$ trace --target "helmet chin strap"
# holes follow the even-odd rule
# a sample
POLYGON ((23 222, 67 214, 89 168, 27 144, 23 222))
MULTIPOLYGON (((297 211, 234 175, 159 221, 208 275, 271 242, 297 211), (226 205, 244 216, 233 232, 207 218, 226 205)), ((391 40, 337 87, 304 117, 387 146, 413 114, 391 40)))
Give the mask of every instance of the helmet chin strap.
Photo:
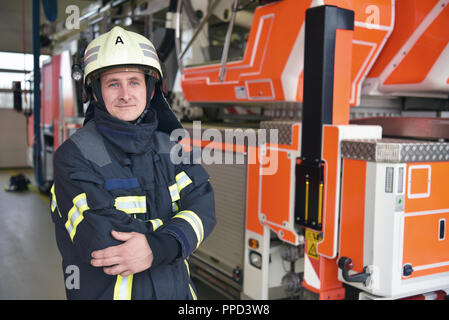
MULTIPOLYGON (((149 76, 147 82, 146 86, 147 94, 147 99, 145 108, 139 117, 135 120, 129 122, 133 124, 139 124, 143 120, 149 109, 152 98, 153 90, 158 80, 155 77, 149 76)), ((92 90, 94 94, 97 101, 96 105, 102 110, 108 112, 103 99, 101 89, 101 84, 99 79, 92 79, 92 90)))

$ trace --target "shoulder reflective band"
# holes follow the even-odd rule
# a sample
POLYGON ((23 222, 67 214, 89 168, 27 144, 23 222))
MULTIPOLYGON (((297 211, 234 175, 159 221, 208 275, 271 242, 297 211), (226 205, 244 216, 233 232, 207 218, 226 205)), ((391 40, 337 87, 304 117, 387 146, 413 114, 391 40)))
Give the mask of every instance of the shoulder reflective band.
POLYGON ((174 185, 169 186, 169 190, 172 201, 173 202, 174 202, 180 199, 178 188, 177 184, 172 184, 174 185))
MULTIPOLYGON (((54 184, 53 184, 50 191, 51 191, 51 212, 54 213, 54 212, 57 208, 57 204, 56 197, 54 190, 54 184)), ((62 218, 62 216, 59 210, 59 209, 57 210, 60 218, 62 218)))
POLYGON ((123 277, 119 275, 117 275, 116 284, 115 282, 114 290, 114 294, 113 299, 116 300, 131 300, 132 289, 133 275, 127 276, 128 277, 123 277))
MULTIPOLYGON (((54 183, 51 188, 51 211, 53 214, 56 208, 57 210, 57 203, 55 194, 54 189, 54 183)), ((62 217, 62 216, 58 208, 58 213, 60 217, 61 219, 62 217)))
POLYGON ((160 227, 160 226, 164 224, 163 223, 161 219, 153 219, 151 220, 147 221, 151 223, 153 227, 153 231, 154 231, 160 227))
POLYGON ((87 194, 83 193, 76 196, 73 200, 74 206, 70 210, 68 214, 68 219, 65 226, 69 234, 72 241, 76 233, 76 229, 79 224, 84 218, 83 213, 90 208, 87 203, 86 195, 87 194))
POLYGON ((197 242, 196 248, 198 248, 199 244, 203 241, 204 235, 204 230, 202 222, 200 218, 192 211, 187 210, 179 212, 172 218, 179 218, 183 219, 188 222, 190 226, 191 226, 195 233, 198 241, 197 242))
MULTIPOLYGON (((189 282, 189 288, 193 299, 196 300, 197 300, 197 297, 193 288, 189 282)), ((184 260, 184 262, 186 266, 189 278, 190 278, 190 271, 189 266, 187 260, 184 260)))
POLYGON ((51 208, 52 214, 56 208, 57 204, 56 203, 56 197, 54 191, 54 184, 53 184, 50 191, 51 191, 51 208))
POLYGON ((190 184, 192 183, 192 181, 184 171, 183 171, 178 174, 175 176, 176 183, 170 186, 169 185, 169 190, 172 201, 173 202, 180 200, 180 194, 182 190, 190 184))
POLYGON ((115 207, 119 210, 121 210, 128 214, 145 213, 146 213, 146 197, 144 196, 124 196, 122 197, 117 197, 115 200, 115 207))
POLYGON ((187 174, 183 171, 176 175, 175 179, 178 187, 178 190, 179 192, 187 186, 192 183, 192 181, 187 174))

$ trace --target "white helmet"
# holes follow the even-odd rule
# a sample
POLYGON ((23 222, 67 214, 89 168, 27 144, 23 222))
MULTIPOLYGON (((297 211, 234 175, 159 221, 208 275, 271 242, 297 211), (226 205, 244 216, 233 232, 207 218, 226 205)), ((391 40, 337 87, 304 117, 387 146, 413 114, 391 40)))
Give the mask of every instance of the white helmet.
POLYGON ((97 37, 87 47, 84 56, 84 61, 85 69, 84 71, 85 83, 90 81, 89 76, 93 75, 97 71, 114 66, 129 65, 144 67, 151 75, 151 70, 156 70, 158 73, 158 79, 162 78, 161 66, 154 46, 147 38, 137 33, 126 30, 116 25, 112 30, 97 37))

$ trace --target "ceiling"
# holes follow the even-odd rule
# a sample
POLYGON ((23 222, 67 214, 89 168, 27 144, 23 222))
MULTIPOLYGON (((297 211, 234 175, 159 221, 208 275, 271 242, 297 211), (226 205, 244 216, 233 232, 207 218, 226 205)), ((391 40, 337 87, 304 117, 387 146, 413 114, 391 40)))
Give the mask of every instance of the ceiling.
MULTIPOLYGON (((15 0, 13 1, 0 1, 0 39, 3 39, 0 43, 0 51, 23 53, 32 53, 32 0, 15 0)), ((80 12, 89 5, 98 1, 94 0, 57 0, 58 12, 56 24, 62 21, 65 21, 69 15, 65 11, 68 5, 76 5, 80 8, 80 12)), ((45 17, 42 5, 42 0, 41 3, 41 12, 40 23, 50 22, 45 17)))

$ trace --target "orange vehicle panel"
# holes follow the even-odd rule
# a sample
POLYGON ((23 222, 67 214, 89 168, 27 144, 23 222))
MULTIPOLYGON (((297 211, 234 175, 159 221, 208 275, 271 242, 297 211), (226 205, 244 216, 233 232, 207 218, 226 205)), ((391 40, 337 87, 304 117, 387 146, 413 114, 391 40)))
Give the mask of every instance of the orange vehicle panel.
MULTIPOLYGON (((446 212, 438 213, 427 213, 405 216, 404 228, 403 265, 407 264, 411 264, 414 270, 410 277, 417 277, 432 274, 438 272, 449 271, 449 238, 444 234, 440 234, 440 221, 449 221, 449 207, 446 212)), ((447 229, 447 224, 444 228, 447 229)), ((444 233, 448 232, 445 229, 444 233)))
POLYGON ((282 149, 277 156, 277 169, 271 172, 270 163, 264 159, 259 159, 259 147, 248 146, 248 159, 256 159, 248 164, 247 178, 246 225, 246 229, 259 234, 263 234, 263 226, 260 221, 259 212, 265 214, 266 220, 263 222, 281 237, 285 241, 296 244, 298 235, 284 228, 283 222, 290 222, 289 211, 290 197, 294 197, 294 193, 290 194, 290 188, 291 170, 292 161, 288 157, 288 151, 294 152, 298 151, 300 143, 300 125, 297 123, 292 125, 291 135, 291 142, 289 145, 283 144, 267 144, 267 157, 270 157, 270 152, 277 152, 276 149, 282 149), (267 168, 270 174, 263 174, 267 168))
POLYGON ((218 79, 220 64, 215 64, 198 67, 185 67, 181 83, 185 97, 187 101, 249 101, 246 85, 246 81, 262 79, 273 79, 274 96, 269 98, 261 99, 270 101, 275 100, 284 100, 279 71, 283 69, 304 20, 305 10, 310 6, 311 1, 286 0, 256 8, 244 55, 241 61, 227 62, 226 67, 226 73, 223 83, 218 79), (235 86, 244 87, 246 98, 240 99, 235 96, 235 86), (198 88, 201 88, 201 94, 199 94, 198 88), (300 19, 297 14, 302 15, 300 19))
POLYGON ((52 93, 53 89, 54 81, 52 81, 53 77, 54 70, 56 67, 51 63, 43 65, 42 71, 42 77, 43 79, 42 83, 41 102, 42 100, 41 109, 41 117, 42 125, 53 125, 53 118, 58 116, 57 114, 53 115, 55 111, 53 106, 54 98, 52 93))
POLYGON ((419 25, 423 20, 428 12, 434 7, 438 0, 430 0, 426 1, 418 0, 410 0, 406 1, 395 1, 395 26, 393 31, 386 43, 381 53, 369 73, 367 77, 372 78, 370 77, 377 78, 386 66, 405 43, 413 33, 417 25, 419 25))
POLYGON ((292 230, 292 226, 293 222, 291 213, 294 208, 291 199, 295 197, 294 189, 291 189, 291 179, 295 179, 294 173, 292 176, 292 166, 296 166, 296 161, 291 154, 296 154, 299 156, 298 150, 299 146, 299 124, 293 124, 291 132, 292 136, 290 145, 276 144, 267 144, 266 154, 262 159, 259 171, 260 187, 259 198, 260 196, 260 213, 264 214, 265 218, 263 223, 276 233, 280 239, 297 246, 299 239, 297 233, 292 230), (276 157, 272 153, 277 153, 276 157))
POLYGON ((284 151, 278 151, 278 165, 276 174, 272 175, 262 175, 261 180, 261 200, 261 212, 266 216, 266 224, 277 233, 280 239, 284 239, 284 236, 289 236, 290 240, 289 242, 295 243, 296 236, 282 227, 290 221, 290 197, 292 196, 290 193, 290 184, 292 176, 291 173, 291 167, 294 162, 288 157, 288 153, 284 151))
POLYGON ((403 265, 407 264, 411 264, 414 270, 410 276, 405 278, 419 277, 436 273, 449 271, 449 240, 446 235, 447 231, 447 221, 449 221, 449 197, 447 197, 447 177, 449 177, 449 162, 433 162, 429 163, 407 163, 406 178, 407 184, 405 207, 403 249, 403 265), (440 230, 440 222, 444 220, 443 234, 440 230))
POLYGON ((324 193, 325 195, 323 201, 323 241, 319 243, 317 248, 319 253, 330 258, 334 258, 336 256, 335 245, 336 227, 335 223, 336 213, 336 199, 338 172, 338 164, 340 160, 338 155, 339 145, 339 132, 338 127, 328 126, 324 126, 322 159, 325 163, 324 168, 324 193))
POLYGON ((371 0, 367 1, 341 0, 326 0, 323 2, 327 5, 333 5, 352 10, 355 12, 355 21, 361 23, 368 23, 383 26, 387 26, 391 24, 392 20, 392 13, 391 8, 394 3, 390 0, 371 0))
POLYGON ((261 205, 261 212, 265 214, 270 222, 280 225, 289 220, 290 194, 290 185, 292 160, 288 158, 287 152, 280 151, 278 154, 278 169, 275 175, 263 175, 262 177, 261 196, 264 200, 261 205))
MULTIPOLYGON (((220 64, 184 67, 181 83, 186 100, 190 102, 253 102, 256 98, 259 102, 278 101, 302 101, 303 93, 303 75, 302 58, 304 47, 304 41, 299 37, 300 31, 304 30, 305 12, 311 5, 313 1, 283 0, 258 7, 255 12, 245 51, 242 60, 229 62, 225 65, 226 73, 223 81, 219 80, 220 64), (253 90, 249 83, 261 80, 270 81, 270 88, 266 87, 262 90, 253 90), (296 95, 284 92, 293 85, 296 85, 296 95), (289 60, 297 60, 296 65, 291 69, 289 64, 289 60)), ((354 37, 352 45, 352 54, 353 58, 351 76, 350 106, 358 105, 361 85, 387 39, 393 27, 393 0, 362 1, 358 0, 344 1, 322 1, 327 5, 335 5, 355 11, 355 20, 354 37)))
MULTIPOLYGON (((76 100, 74 95, 75 91, 73 87, 73 81, 71 75, 72 66, 71 63, 70 53, 68 50, 62 52, 60 56, 60 74, 57 78, 61 77, 62 85, 61 90, 62 88, 61 96, 62 94, 62 121, 61 125, 63 126, 62 131, 62 136, 60 140, 55 136, 55 147, 57 146, 68 138, 67 125, 63 118, 68 117, 75 117, 76 114, 75 109, 76 104, 76 100)), ((71 124, 79 129, 82 125, 77 124, 71 124)))
POLYGON ((448 83, 434 72, 435 64, 443 65, 447 64, 447 54, 441 55, 448 48, 449 40, 449 7, 447 1, 439 0, 422 1, 418 0, 395 1, 395 25, 392 33, 366 78, 378 80, 372 81, 379 91, 404 91, 445 92, 449 91, 448 83))
MULTIPOLYGON (((258 215, 259 207, 259 193, 260 183, 259 174, 260 176, 259 168, 260 166, 258 157, 255 156, 257 162, 253 164, 248 164, 247 175, 247 183, 246 206, 246 230, 254 232, 258 234, 263 235, 263 225, 260 223, 258 215)), ((249 156, 253 155, 258 153, 258 148, 250 146, 248 149, 249 156)))
POLYGON ((348 159, 344 159, 343 166, 342 191, 340 227, 340 248, 339 257, 345 256, 352 259, 354 266, 353 270, 357 272, 362 272, 364 267, 363 262, 364 234, 365 192, 366 182, 366 161, 348 159))
POLYGON ((352 48, 351 88, 350 94, 349 105, 354 106, 359 104, 361 88, 362 83, 381 52, 385 44, 393 29, 394 19, 393 15, 394 9, 394 2, 390 0, 359 1, 339 0, 325 0, 325 4, 330 5, 334 5, 355 11, 355 21, 352 48))
POLYGON ((425 194, 428 190, 428 186, 430 175, 430 168, 417 168, 410 172, 410 193, 413 194, 425 194))
POLYGON ((274 97, 274 93, 272 85, 272 82, 269 80, 260 80, 258 81, 251 81, 253 82, 248 81, 246 82, 248 91, 249 98, 254 99, 269 99, 273 97, 274 97))
POLYGON ((347 48, 351 46, 353 35, 353 30, 336 30, 335 53, 334 79, 333 102, 333 115, 332 120, 333 124, 349 124, 349 102, 350 94, 351 74, 347 71, 351 69, 351 55, 352 51, 348 52, 347 48))
POLYGON ((448 45, 449 37, 449 6, 445 6, 447 7, 439 14, 422 35, 407 54, 406 56, 386 80, 384 84, 419 83, 423 81, 444 49, 448 45))
POLYGON ((374 29, 364 28, 356 25, 354 29, 353 42, 352 46, 353 48, 352 52, 351 91, 350 104, 351 106, 358 105, 362 82, 367 76, 383 50, 383 46, 386 42, 392 30, 392 25, 381 29, 374 29))
POLYGON ((53 133, 54 141, 58 142, 60 133, 59 128, 59 119, 60 113, 59 106, 60 102, 59 95, 59 80, 61 65, 61 55, 56 55, 52 57, 50 64, 44 64, 42 68, 41 113, 41 127, 46 126, 53 126, 53 133))
POLYGON ((435 210, 440 210, 449 208, 449 198, 447 192, 447 187, 449 174, 449 162, 432 162, 428 163, 407 163, 406 175, 407 187, 405 206, 405 213, 411 213, 435 210), (430 182, 427 181, 426 176, 426 170, 421 170, 413 169, 413 165, 417 168, 428 165, 431 169, 429 174, 430 178, 430 182), (421 193, 428 192, 424 190, 429 190, 429 195, 416 198, 410 197, 409 190, 413 196, 413 191, 421 193), (412 175, 410 178, 410 168, 412 166, 412 175), (417 186, 413 185, 417 182, 417 186), (429 182, 431 186, 427 186, 429 182))

